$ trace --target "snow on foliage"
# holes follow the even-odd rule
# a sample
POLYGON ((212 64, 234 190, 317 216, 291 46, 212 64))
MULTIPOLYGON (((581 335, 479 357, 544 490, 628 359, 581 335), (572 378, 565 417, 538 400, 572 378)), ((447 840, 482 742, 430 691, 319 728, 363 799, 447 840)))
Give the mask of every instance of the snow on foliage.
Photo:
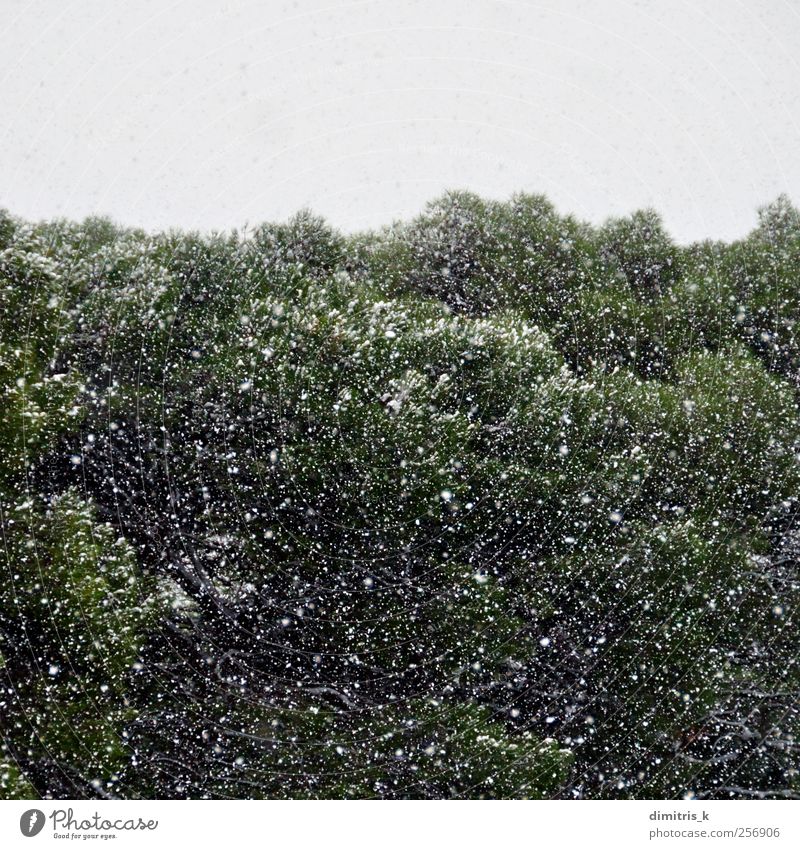
POLYGON ((0 571, 0 795, 7 797, 646 798, 800 797, 798 628, 798 412, 800 220, 785 197, 761 211, 758 228, 738 243, 676 246, 651 210, 595 228, 559 214, 543 197, 520 195, 503 204, 454 192, 431 204, 418 219, 380 232, 344 237, 310 214, 241 234, 145 234, 98 220, 30 224, 0 213, 0 571))

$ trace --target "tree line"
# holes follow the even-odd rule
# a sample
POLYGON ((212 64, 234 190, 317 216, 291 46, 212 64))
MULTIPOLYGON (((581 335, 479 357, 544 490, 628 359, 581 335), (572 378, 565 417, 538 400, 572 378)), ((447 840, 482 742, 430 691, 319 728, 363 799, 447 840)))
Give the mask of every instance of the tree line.
POLYGON ((596 227, 558 213, 544 197, 523 194, 500 203, 455 191, 430 204, 418 218, 376 232, 343 235, 309 212, 241 233, 149 233, 98 219, 30 223, 0 212, 0 796, 72 798, 295 797, 328 798, 796 798, 799 794, 798 592, 800 215, 784 196, 761 210, 755 230, 735 243, 674 244, 656 213, 646 210, 596 227))

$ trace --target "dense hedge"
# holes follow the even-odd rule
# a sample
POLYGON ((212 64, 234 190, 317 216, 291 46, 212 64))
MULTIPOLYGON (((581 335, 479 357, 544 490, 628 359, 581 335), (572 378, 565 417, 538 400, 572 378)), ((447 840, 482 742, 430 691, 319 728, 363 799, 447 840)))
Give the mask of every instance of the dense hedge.
POLYGON ((741 242, 676 246, 650 210, 596 228, 557 213, 545 198, 523 195, 502 204, 455 192, 429 205, 419 219, 376 233, 343 236, 309 213, 246 233, 149 235, 96 220, 31 224, 0 213, 0 735, 0 796, 105 797, 783 797, 799 795, 798 575, 800 216, 784 197, 762 210, 757 228, 741 242))

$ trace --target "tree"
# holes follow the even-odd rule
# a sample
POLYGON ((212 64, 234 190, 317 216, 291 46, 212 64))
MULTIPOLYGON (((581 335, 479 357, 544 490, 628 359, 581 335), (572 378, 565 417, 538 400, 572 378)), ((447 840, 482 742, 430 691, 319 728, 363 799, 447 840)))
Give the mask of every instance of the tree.
POLYGON ((795 797, 798 793, 797 555, 798 419, 791 336, 799 308, 789 286, 797 267, 792 207, 781 200, 742 243, 674 246, 655 213, 641 212, 598 229, 558 214, 545 198, 523 194, 503 203, 452 192, 410 223, 346 238, 309 213, 240 234, 148 234, 97 221, 31 224, 1 218, 0 499, 4 538, 0 616, 2 703, 0 790, 6 796, 409 798, 476 797, 795 797))

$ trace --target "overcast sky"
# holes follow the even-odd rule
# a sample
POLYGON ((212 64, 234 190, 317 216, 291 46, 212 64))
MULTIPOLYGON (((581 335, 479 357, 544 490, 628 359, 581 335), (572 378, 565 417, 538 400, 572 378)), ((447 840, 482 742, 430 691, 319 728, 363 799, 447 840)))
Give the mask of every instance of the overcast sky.
POLYGON ((446 188, 467 188, 499 199, 517 191, 545 192, 559 208, 595 222, 645 206, 657 207, 678 240, 737 237, 753 226, 756 208, 784 191, 800 202, 800 3, 795 0, 501 0, 294 0, 190 0, 38 0, 0 0, 0 205, 25 218, 106 214, 120 222, 153 229, 171 226, 220 230, 284 217, 309 206, 343 229, 374 227, 414 214, 446 188))

